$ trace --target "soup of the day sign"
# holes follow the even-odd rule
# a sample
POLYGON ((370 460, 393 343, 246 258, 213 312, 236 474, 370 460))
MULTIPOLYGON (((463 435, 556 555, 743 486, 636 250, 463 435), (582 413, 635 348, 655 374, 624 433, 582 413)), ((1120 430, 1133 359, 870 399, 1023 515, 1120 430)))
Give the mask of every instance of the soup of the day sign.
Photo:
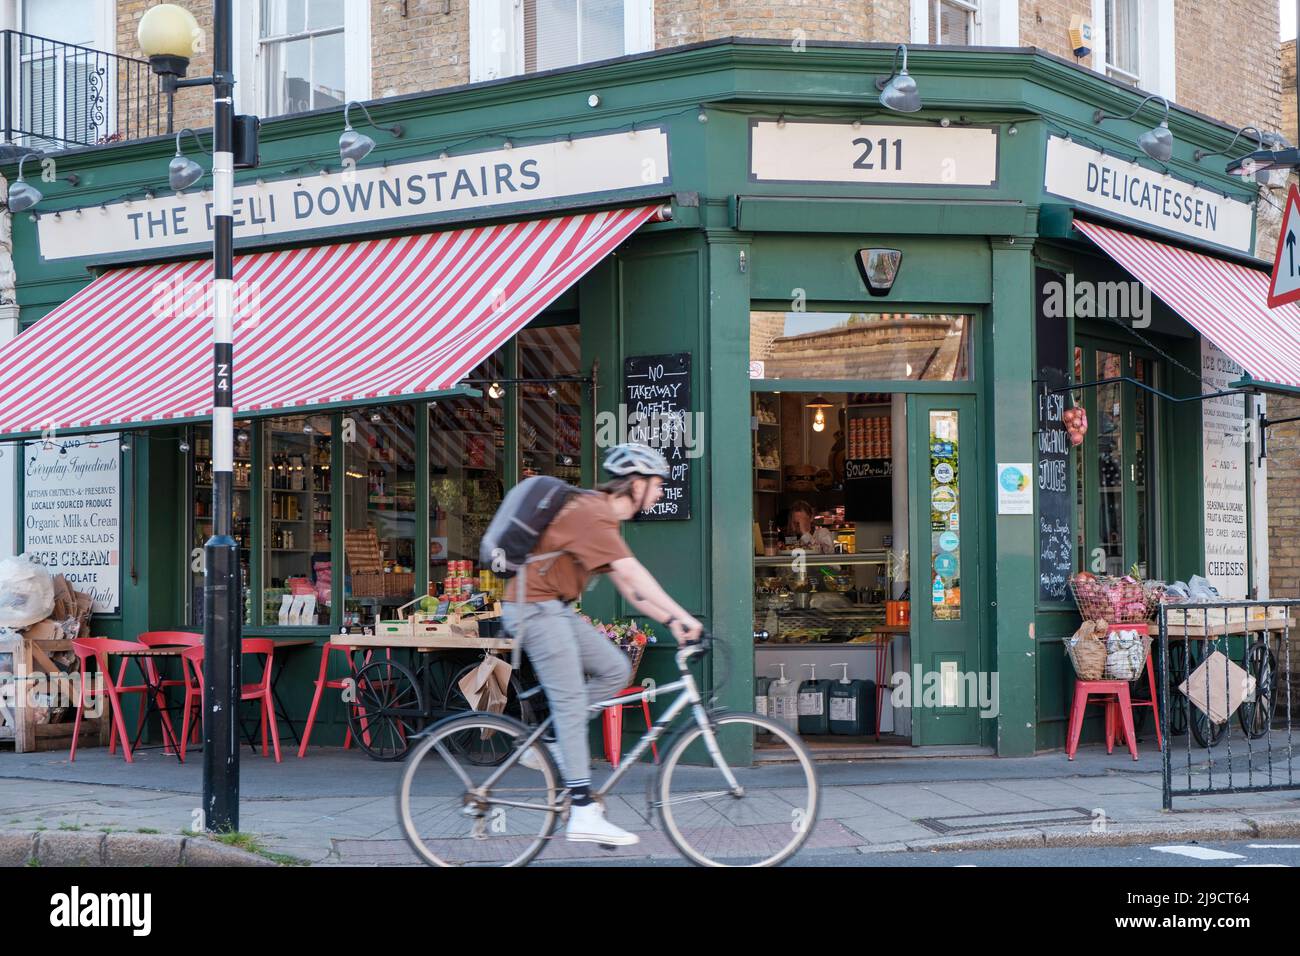
POLYGON ((26 556, 47 567, 52 574, 63 574, 74 590, 90 594, 94 600, 93 610, 97 613, 113 613, 118 610, 120 587, 120 466, 117 434, 96 434, 47 442, 34 440, 25 446, 24 479, 23 544, 26 556))

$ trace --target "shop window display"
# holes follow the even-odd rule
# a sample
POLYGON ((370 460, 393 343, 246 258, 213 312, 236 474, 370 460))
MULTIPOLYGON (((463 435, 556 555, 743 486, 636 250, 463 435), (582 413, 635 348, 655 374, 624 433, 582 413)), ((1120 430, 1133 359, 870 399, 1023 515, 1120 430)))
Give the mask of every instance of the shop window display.
MULTIPOLYGON (((484 387, 482 398, 449 398, 429 405, 429 579, 434 589, 452 579, 473 578, 476 582, 482 571, 478 566, 480 540, 504 493, 505 440, 505 405, 491 397, 484 387)), ((498 354, 479 366, 470 377, 475 380, 495 380, 505 377, 503 360, 498 354)), ((453 579, 451 587, 458 589, 461 582, 453 579)))
POLYGON ((416 499, 417 494, 415 408, 406 404, 379 407, 351 415, 343 441, 346 580, 343 626, 370 626, 415 597, 416 499), (377 550, 378 568, 372 566, 367 556, 377 550))
POLYGON ((807 379, 885 381, 953 381, 970 379, 972 316, 959 314, 768 312, 751 313, 750 340, 750 376, 757 379, 807 379))
POLYGON ((517 338, 518 346, 519 378, 529 380, 518 387, 519 417, 519 476, 523 478, 541 474, 558 476, 574 484, 581 483, 581 428, 585 384, 576 381, 558 382, 546 380, 582 376, 580 333, 577 324, 523 330, 517 338))
MULTIPOLYGON (((203 548, 213 532, 212 500, 213 480, 211 427, 195 425, 188 433, 191 507, 191 527, 189 572, 190 590, 189 621, 190 626, 201 626, 203 622, 204 596, 203 548)), ((233 496, 232 531, 239 548, 241 576, 244 598, 244 624, 253 624, 250 567, 252 536, 250 496, 252 481, 252 439, 254 426, 244 421, 236 423, 233 453, 233 496)))
POLYGON ((264 513, 262 623, 269 626, 330 625, 333 569, 331 551, 333 469, 331 450, 331 418, 325 415, 269 419, 265 427, 265 452, 262 495, 264 513))

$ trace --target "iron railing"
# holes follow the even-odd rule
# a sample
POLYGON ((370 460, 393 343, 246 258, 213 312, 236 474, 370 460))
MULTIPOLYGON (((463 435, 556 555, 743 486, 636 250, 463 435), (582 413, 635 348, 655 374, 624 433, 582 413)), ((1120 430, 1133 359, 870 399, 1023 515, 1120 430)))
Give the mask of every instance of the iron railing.
POLYGON ((1296 745, 1292 721, 1292 652, 1289 642, 1300 611, 1300 600, 1170 604, 1160 606, 1158 680, 1161 725, 1165 732, 1163 759, 1163 807, 1171 810, 1173 797, 1300 789, 1294 763, 1296 745), (1174 777, 1175 764, 1179 767, 1176 787, 1174 777))
POLYGON ((10 30, 0 31, 0 106, 3 110, 3 143, 11 151, 24 149, 44 152, 144 138, 170 132, 169 98, 146 61, 10 30))

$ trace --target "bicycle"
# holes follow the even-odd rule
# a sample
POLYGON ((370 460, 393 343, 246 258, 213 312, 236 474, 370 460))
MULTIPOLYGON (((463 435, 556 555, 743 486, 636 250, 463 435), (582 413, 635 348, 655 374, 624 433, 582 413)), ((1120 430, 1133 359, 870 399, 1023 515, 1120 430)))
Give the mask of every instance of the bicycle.
MULTIPOLYGON (((694 719, 675 732, 657 772, 648 785, 647 797, 675 848, 696 865, 774 866, 787 861, 804 845, 816 824, 820 791, 811 757, 797 736, 785 726, 765 717, 707 707, 687 664, 709 648, 708 637, 679 649, 675 658, 681 677, 668 685, 594 703, 592 711, 681 691, 591 797, 602 802, 628 770, 688 708, 694 719), (786 747, 775 762, 752 768, 731 768, 726 755, 752 747, 759 732, 768 735, 767 752, 786 747), (690 750, 695 761, 708 757, 702 766, 683 763, 690 750)), ((398 815, 407 840, 424 863, 441 866, 467 865, 525 866, 539 854, 568 810, 568 791, 543 736, 554 719, 549 716, 534 727, 502 715, 476 712, 444 719, 427 731, 424 740, 410 753, 398 793, 398 815), (469 745, 477 738, 483 742, 499 736, 492 753, 502 755, 485 766, 469 745), (519 761, 531 747, 536 758, 534 770, 519 761)))

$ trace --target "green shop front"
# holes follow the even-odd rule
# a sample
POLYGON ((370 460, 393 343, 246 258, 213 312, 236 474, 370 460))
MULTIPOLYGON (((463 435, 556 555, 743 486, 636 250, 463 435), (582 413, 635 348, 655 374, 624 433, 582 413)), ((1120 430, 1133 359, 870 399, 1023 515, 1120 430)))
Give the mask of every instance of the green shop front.
MULTIPOLYGON (((1062 746, 1070 677, 1060 641, 1078 625, 1060 576, 1092 562, 1181 578, 1207 567, 1201 403, 1168 403, 1127 383, 1069 390, 1102 379, 1139 379, 1170 395, 1199 394, 1204 340, 1177 312, 1154 299, 1149 327, 1049 309, 1052 282, 1131 281, 1132 276, 1076 227, 1076 218, 1239 261, 1255 238, 1249 191, 1191 158, 1228 144, 1232 130, 1175 109, 1169 182, 1215 207, 1226 237, 1193 233, 1092 197, 1086 155, 1058 156, 1058 141, 1134 170, 1156 168, 1131 144, 1160 112, 1095 126, 1093 111, 1131 113, 1135 91, 1035 50, 912 50, 924 109, 904 116, 881 108, 870 79, 889 72, 892 46, 724 40, 519 78, 376 101, 376 119, 405 128, 352 169, 338 167, 339 112, 297 114, 263 124, 260 167, 237 174, 237 254, 266 281, 247 284, 236 330, 236 525, 246 586, 244 632, 285 642, 280 692, 289 713, 305 718, 324 643, 335 633, 368 629, 420 594, 500 587, 477 563, 479 538, 504 490, 530 474, 593 484, 602 448, 631 436, 667 442, 673 473, 664 502, 625 529, 637 557, 722 640, 704 675, 727 707, 784 707, 806 681, 857 682, 852 704, 809 715, 802 731, 827 756, 900 745, 1019 755, 1062 746), (1078 449, 1043 440, 1069 402, 1085 405, 1094 426, 1078 449), (395 309, 387 302, 434 272, 446 282, 395 309), (369 282, 384 293, 372 305, 337 290, 369 282), (378 566, 357 562, 367 542, 378 544, 378 566), (578 223, 600 234, 574 244, 578 223), (1057 180, 1083 170, 1078 190, 1057 180)), ((183 197, 160 191, 170 138, 61 153, 58 167, 80 181, 49 184, 34 214, 13 217, 14 255, 24 333, 0 350, 0 376, 43 334, 43 392, 0 395, 0 426, 21 464, 16 526, 24 548, 96 594, 95 634, 128 638, 147 630, 201 629, 202 545, 210 530, 210 433, 172 362, 140 352, 126 384, 86 387, 115 350, 186 303, 138 308, 108 300, 76 334, 51 336, 85 288, 147 287, 150 274, 200 277, 209 239, 202 182, 183 197)), ((312 743, 337 746, 347 725, 343 701, 325 697, 312 743)), ((605 582, 583 597, 583 610, 602 620, 633 616, 605 582)), ((656 635, 636 679, 666 680, 674 670, 667 634, 656 635)), ((1256 588, 1257 547, 1243 559, 1244 588, 1256 588)), ((159 335, 158 355, 181 354, 159 335)))

